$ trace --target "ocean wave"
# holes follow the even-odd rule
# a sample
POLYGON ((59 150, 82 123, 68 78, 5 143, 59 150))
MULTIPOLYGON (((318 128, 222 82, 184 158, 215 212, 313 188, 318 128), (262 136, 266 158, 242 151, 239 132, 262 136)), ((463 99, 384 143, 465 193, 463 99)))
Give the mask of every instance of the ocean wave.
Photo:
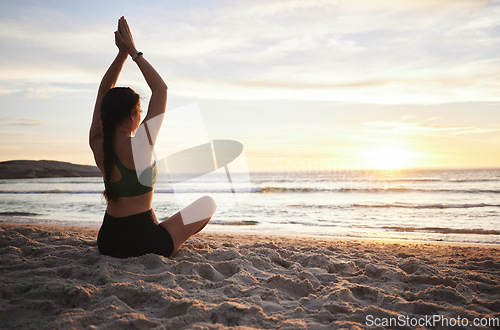
POLYGON ((461 183, 478 182, 497 182, 500 180, 497 178, 493 178, 491 179, 453 179, 445 180, 448 182, 461 183))
MULTIPOLYGON (((168 189, 162 188, 154 189, 154 192, 158 194, 188 193, 243 193, 260 192, 260 189, 256 188, 234 188, 233 190, 229 188, 219 188, 202 187, 198 188, 184 188, 180 189, 166 188, 168 189)), ((54 189, 38 190, 0 190, 0 194, 101 194, 104 190, 74 190, 54 189)))
POLYGON ((27 224, 36 224, 34 225, 42 224, 51 225, 74 226, 98 226, 102 223, 102 219, 94 221, 87 221, 83 220, 71 221, 60 220, 50 219, 43 219, 27 217, 19 216, 0 216, 0 222, 6 223, 27 224))
POLYGON ((46 190, 0 190, 0 194, 87 194, 102 193, 102 190, 71 190, 53 189, 50 189, 46 190))
POLYGON ((289 192, 305 192, 318 191, 316 192, 325 191, 331 191, 331 189, 313 188, 300 188, 288 187, 268 186, 267 186, 259 188, 255 188, 254 192, 267 193, 271 193, 278 192, 276 193, 289 192))
POLYGON ((384 182, 388 182, 392 183, 397 182, 442 182, 443 180, 439 178, 392 178, 394 179, 388 178, 381 178, 379 179, 370 179, 370 181, 384 182))
POLYGON ((251 226, 256 225, 260 222, 259 221, 251 220, 211 220, 210 223, 211 225, 215 225, 234 226, 251 226))
POLYGON ((500 207, 500 204, 473 203, 471 204, 452 204, 444 203, 422 204, 396 203, 380 204, 367 204, 357 203, 352 205, 355 207, 372 208, 403 208, 426 209, 439 209, 462 208, 470 208, 491 207, 500 207))
POLYGON ((353 192, 366 192, 370 193, 389 192, 415 192, 438 193, 493 193, 495 194, 500 193, 500 190, 484 189, 436 189, 430 188, 426 189, 420 188, 398 187, 389 187, 359 188, 355 187, 323 188, 301 187, 290 187, 268 186, 258 188, 253 188, 251 192, 270 193, 283 193, 306 192, 344 192, 348 193, 353 192))
POLYGON ((385 181, 393 183, 396 182, 441 182, 462 183, 486 182, 498 182, 498 178, 473 179, 449 179, 443 178, 427 179, 410 178, 406 179, 383 179, 379 181, 385 181))
POLYGON ((384 229, 387 229, 400 232, 427 232, 449 234, 468 234, 491 235, 500 235, 500 230, 487 229, 477 228, 451 228, 429 227, 425 227, 421 228, 415 227, 391 226, 385 226, 384 229))
POLYGON ((7 212, 0 212, 0 216, 15 216, 19 217, 34 216, 38 216, 42 214, 37 213, 27 212, 9 211, 5 211, 7 212))
POLYGON ((167 189, 159 188, 160 189, 155 188, 154 191, 156 193, 163 193, 167 194, 172 193, 249 193, 258 192, 257 188, 244 187, 240 188, 233 188, 233 189, 226 187, 219 188, 205 187, 195 187, 193 188, 177 188, 175 189, 171 188, 167 189))
MULTIPOLYGON (((500 190, 490 189, 445 189, 398 187, 346 187, 332 188, 310 187, 290 187, 268 186, 262 187, 242 187, 231 189, 227 187, 199 187, 174 189, 172 188, 155 188, 155 193, 160 194, 183 193, 316 193, 320 192, 333 193, 385 193, 390 192, 403 193, 410 192, 433 193, 455 193, 478 194, 500 194, 500 190)), ((102 189, 71 190, 61 189, 37 189, 33 190, 0 190, 0 194, 98 194, 102 193, 102 189)))
POLYGON ((291 207, 305 208, 316 209, 349 209, 354 207, 357 208, 397 208, 420 209, 455 209, 480 208, 485 207, 500 208, 500 204, 475 203, 463 204, 436 203, 428 204, 421 204, 401 203, 395 202, 397 203, 373 203, 367 204, 363 203, 345 204, 309 204, 301 203, 289 204, 286 206, 291 207))

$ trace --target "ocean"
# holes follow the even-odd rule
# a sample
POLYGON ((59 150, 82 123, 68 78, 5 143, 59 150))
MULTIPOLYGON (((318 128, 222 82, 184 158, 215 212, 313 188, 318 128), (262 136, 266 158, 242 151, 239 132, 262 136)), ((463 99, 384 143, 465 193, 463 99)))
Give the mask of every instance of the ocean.
MULTIPOLYGON (((233 176, 229 190, 226 175, 207 176, 196 181, 170 182, 168 176, 161 176, 156 184, 153 205, 159 218, 167 217, 178 211, 180 207, 203 195, 211 195, 218 203, 218 209, 205 231, 212 231, 257 234, 279 234, 393 239, 500 244, 500 169, 491 169, 453 170, 350 171, 268 172, 250 173, 246 180, 238 180, 238 174, 233 176)), ((0 221, 27 223, 42 223, 100 226, 106 206, 102 196, 103 184, 100 178, 71 178, 21 179, 0 180, 0 221)))

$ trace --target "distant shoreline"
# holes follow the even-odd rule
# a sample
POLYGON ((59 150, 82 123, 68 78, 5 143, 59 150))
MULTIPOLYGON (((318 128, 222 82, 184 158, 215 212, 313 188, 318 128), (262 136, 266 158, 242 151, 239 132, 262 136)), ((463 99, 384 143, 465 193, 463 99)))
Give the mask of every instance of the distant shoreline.
MULTIPOLYGON (((0 179, 46 178, 69 177, 101 177, 102 175, 97 166, 93 165, 83 165, 60 161, 50 160, 9 160, 0 162, 0 179)), ((429 172, 442 170, 455 171, 480 170, 500 170, 500 167, 485 167, 471 168, 465 167, 463 168, 407 168, 389 171, 378 169, 350 169, 332 170, 310 171, 306 170, 276 171, 255 171, 252 173, 271 173, 275 174, 282 173, 288 173, 292 174, 300 172, 305 173, 357 172, 392 173, 419 171, 429 172)))
POLYGON ((13 160, 9 161, 0 162, 0 179, 12 179, 35 178, 75 177, 100 177, 101 174, 97 166, 73 164, 73 163, 49 160, 13 160))

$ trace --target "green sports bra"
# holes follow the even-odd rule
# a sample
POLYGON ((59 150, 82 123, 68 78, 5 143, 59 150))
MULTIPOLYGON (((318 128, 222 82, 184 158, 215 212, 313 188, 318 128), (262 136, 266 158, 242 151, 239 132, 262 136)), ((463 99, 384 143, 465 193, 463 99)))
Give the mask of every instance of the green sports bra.
POLYGON ((157 178, 157 168, 156 161, 152 166, 141 173, 139 179, 135 169, 130 169, 124 166, 114 151, 113 150, 113 155, 115 163, 121 174, 121 179, 116 182, 105 182, 106 189, 110 189, 117 193, 118 197, 134 197, 148 193, 152 191, 157 178), (147 184, 145 186, 141 183, 147 184))

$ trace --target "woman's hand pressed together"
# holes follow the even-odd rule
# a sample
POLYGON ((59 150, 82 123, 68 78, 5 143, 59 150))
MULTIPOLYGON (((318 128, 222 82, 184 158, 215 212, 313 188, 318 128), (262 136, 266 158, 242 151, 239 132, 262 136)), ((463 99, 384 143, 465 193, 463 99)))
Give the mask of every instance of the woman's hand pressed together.
POLYGON ((129 27, 126 19, 122 16, 119 20, 118 25, 118 29, 115 33, 115 41, 120 51, 124 50, 125 51, 132 56, 138 53, 129 27))

